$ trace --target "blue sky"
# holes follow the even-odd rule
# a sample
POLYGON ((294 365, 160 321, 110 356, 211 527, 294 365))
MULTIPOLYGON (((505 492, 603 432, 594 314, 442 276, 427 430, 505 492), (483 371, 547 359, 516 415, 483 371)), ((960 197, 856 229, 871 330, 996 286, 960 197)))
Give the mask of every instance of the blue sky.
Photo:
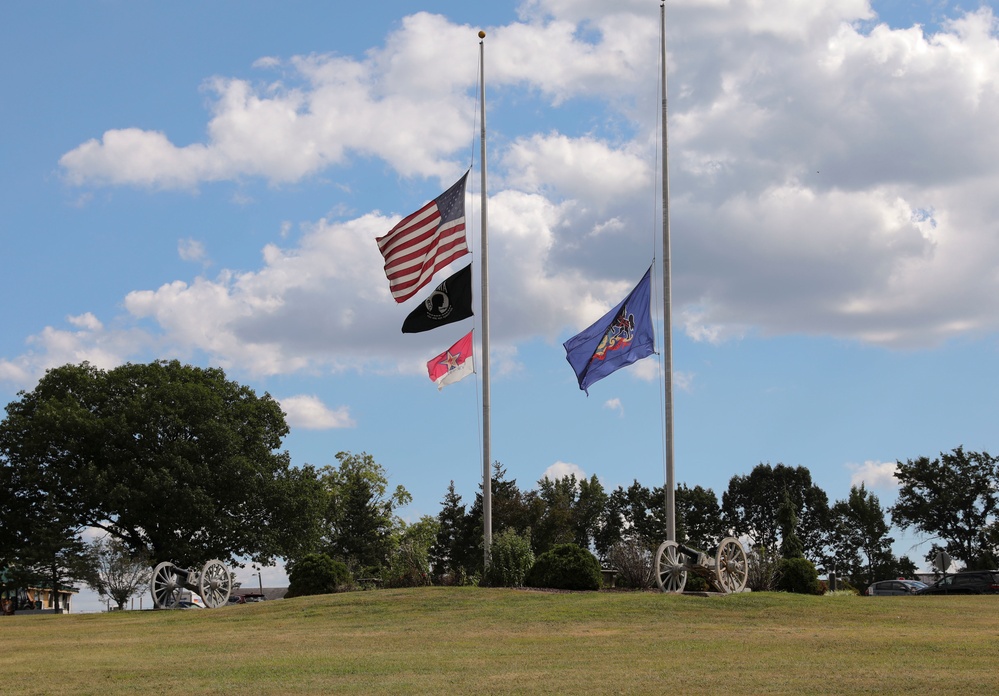
MULTIPOLYGON (((439 392, 426 376, 425 363, 475 325, 471 320, 420 335, 398 331, 411 306, 392 302, 373 238, 452 184, 475 157, 469 197, 470 243, 478 259, 477 30, 485 29, 489 144, 492 455, 526 489, 547 473, 596 474, 607 486, 663 483, 658 361, 650 358, 579 392, 560 344, 622 299, 651 263, 658 233, 656 163, 658 4, 650 1, 544 0, 479 3, 108 2, 5 3, 0 12, 0 69, 8 96, 0 100, 3 332, 0 336, 0 398, 9 401, 52 366, 85 360, 104 367, 163 358, 225 367, 230 377, 281 399, 293 431, 285 442, 295 464, 330 464, 338 450, 371 453, 415 498, 404 517, 435 514, 450 479, 468 502, 481 482, 481 386, 469 378, 439 392)), ((730 478, 765 462, 805 466, 834 501, 862 480, 888 505, 894 501, 893 463, 954 448, 993 450, 999 389, 999 197, 999 55, 995 3, 839 0, 753 2, 685 0, 668 5, 676 468, 677 481, 724 491, 730 478)), ((921 539, 896 529, 901 552, 921 539)), ((275 568, 264 584, 282 581, 275 568)))

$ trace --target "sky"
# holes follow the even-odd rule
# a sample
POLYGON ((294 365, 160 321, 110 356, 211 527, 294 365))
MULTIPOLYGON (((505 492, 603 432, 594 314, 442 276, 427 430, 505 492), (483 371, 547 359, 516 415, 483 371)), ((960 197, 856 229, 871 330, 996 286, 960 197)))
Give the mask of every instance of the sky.
MULTIPOLYGON (((547 475, 597 476, 606 487, 663 484, 662 361, 650 357, 580 392, 561 344, 620 301, 654 262, 661 262, 659 4, 648 0, 293 2, 55 2, 7 2, 0 7, 0 73, 8 95, 0 101, 0 318, 0 399, 7 404, 53 366, 86 361, 103 368, 164 358, 225 368, 228 377, 280 400, 292 431, 284 442, 294 465, 333 465, 337 451, 367 452, 414 496, 403 518, 436 515, 449 482, 471 504, 482 478, 482 375, 437 390, 425 363, 472 329, 481 334, 479 317, 421 334, 401 334, 402 320, 434 284, 402 306, 392 301, 374 240, 471 169, 466 213, 477 293, 481 252, 478 95, 479 30, 485 31, 492 458, 525 490, 547 475)), ((764 463, 806 466, 833 503, 862 482, 888 507, 895 499, 894 463, 954 449, 995 450, 999 340, 999 3, 937 0, 671 0, 666 12, 676 481, 724 492, 730 479, 764 463)), ((893 529, 897 551, 920 557, 929 546, 915 531, 893 529)), ((263 570, 265 587, 286 581, 277 567, 263 570)), ((249 566, 236 572, 245 585, 259 582, 249 566)), ((654 305, 661 351, 661 296, 654 305)))

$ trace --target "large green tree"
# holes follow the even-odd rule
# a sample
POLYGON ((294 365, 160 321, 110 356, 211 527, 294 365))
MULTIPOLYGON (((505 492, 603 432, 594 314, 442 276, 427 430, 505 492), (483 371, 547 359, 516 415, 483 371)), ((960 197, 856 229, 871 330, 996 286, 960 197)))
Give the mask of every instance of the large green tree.
POLYGON ((529 492, 526 496, 527 505, 531 508, 531 536, 533 551, 537 556, 560 543, 574 543, 584 548, 590 548, 603 523, 608 497, 597 477, 577 479, 574 474, 553 479, 546 477, 539 480, 537 490, 529 492))
POLYGON ((0 452, 17 476, 19 488, 12 494, 24 502, 59 495, 61 520, 69 527, 95 527, 122 541, 136 553, 146 553, 153 563, 168 560, 183 566, 197 566, 212 558, 231 560, 245 556, 260 564, 304 550, 315 538, 317 485, 314 470, 291 468, 288 453, 279 449, 288 429, 279 404, 268 395, 258 396, 249 388, 228 380, 221 369, 191 367, 172 360, 145 364, 128 364, 106 371, 86 363, 50 369, 33 390, 19 393, 0 426, 0 452))
POLYGON ((920 457, 897 463, 896 476, 900 484, 897 502, 891 509, 892 520, 901 527, 914 527, 945 542, 948 553, 954 558, 962 561, 969 567, 995 567, 997 563, 997 550, 990 534, 990 525, 996 524, 996 513, 999 506, 999 460, 985 452, 966 452, 959 446, 949 453, 941 453, 939 458, 920 457))
POLYGON ((613 545, 621 541, 632 542, 654 549, 666 538, 665 495, 662 488, 649 489, 636 480, 627 488, 619 486, 608 495, 605 523, 596 535, 596 547, 600 557, 605 557, 613 545))
MULTIPOLYGON (((665 487, 648 488, 636 480, 628 488, 618 487, 607 496, 606 511, 602 518, 602 524, 595 534, 597 550, 601 557, 606 556, 612 546, 620 542, 636 543, 654 552, 667 537, 665 487)), ((706 550, 714 546, 725 534, 717 498, 712 490, 697 486, 691 488, 682 483, 677 486, 674 499, 677 540, 692 547, 706 550)))
POLYGON ((320 478, 325 494, 326 505, 323 522, 323 549, 333 558, 344 562, 354 575, 375 575, 387 564, 403 527, 402 522, 395 516, 395 511, 411 502, 411 496, 404 487, 398 486, 390 493, 387 475, 384 469, 368 453, 337 452, 338 465, 320 468, 320 478))
POLYGON ((706 550, 714 547, 727 535, 722 518, 721 509, 716 495, 712 489, 699 486, 689 487, 685 484, 679 483, 675 493, 675 506, 678 537, 685 540, 685 544, 699 549, 706 550))
POLYGON ((780 463, 775 466, 760 463, 749 475, 732 477, 722 500, 722 510, 728 527, 733 528, 738 535, 747 534, 753 539, 754 546, 770 549, 780 548, 781 528, 778 522, 778 511, 784 501, 785 491, 790 498, 792 509, 797 519, 795 531, 802 543, 805 557, 814 562, 821 562, 827 541, 829 518, 829 507, 827 494, 812 482, 810 472, 804 466, 790 467, 780 463))
POLYGON ((826 564, 841 575, 847 575, 856 583, 867 585, 875 581, 898 575, 900 562, 893 554, 891 549, 894 539, 888 535, 890 528, 878 498, 862 484, 858 486, 852 486, 847 499, 838 501, 831 508, 832 530, 831 541, 832 555, 826 564))

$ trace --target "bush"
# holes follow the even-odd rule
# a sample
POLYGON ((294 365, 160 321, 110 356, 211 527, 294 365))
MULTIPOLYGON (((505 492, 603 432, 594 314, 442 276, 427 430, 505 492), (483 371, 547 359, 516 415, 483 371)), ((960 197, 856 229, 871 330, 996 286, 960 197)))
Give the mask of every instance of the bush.
POLYGON ((813 563, 805 558, 786 558, 781 560, 780 567, 780 576, 776 589, 787 592, 818 595, 824 594, 818 577, 818 573, 813 563))
POLYGON ((579 590, 598 590, 603 582, 599 561, 588 551, 575 544, 559 544, 538 557, 525 579, 525 585, 532 587, 579 590))
POLYGON ((747 552, 748 573, 747 588, 754 592, 773 591, 777 589, 781 577, 782 559, 774 550, 761 546, 751 548, 747 552))
POLYGON ((325 554, 308 554, 293 565, 289 572, 289 587, 286 597, 290 598, 301 596, 335 593, 352 581, 351 576, 345 564, 325 554))
POLYGON ((625 587, 643 589, 651 587, 654 581, 653 576, 654 552, 646 545, 636 540, 621 540, 610 547, 607 553, 607 562, 617 571, 616 584, 621 587, 625 587))
POLYGON ((382 574, 382 578, 386 587, 414 587, 430 585, 430 575, 428 555, 427 551, 410 542, 405 542, 400 545, 393 554, 389 567, 382 574))
POLYGON ((507 529, 494 537, 490 549, 490 563, 484 577, 484 584, 496 587, 519 587, 523 585, 527 573, 536 561, 532 550, 529 532, 523 536, 519 535, 512 529, 507 529))

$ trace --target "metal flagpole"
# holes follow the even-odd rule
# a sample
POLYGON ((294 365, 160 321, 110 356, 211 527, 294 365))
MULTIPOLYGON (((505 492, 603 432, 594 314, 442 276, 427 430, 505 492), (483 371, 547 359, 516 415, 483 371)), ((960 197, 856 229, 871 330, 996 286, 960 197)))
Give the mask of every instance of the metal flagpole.
POLYGON ((486 117, 484 75, 484 39, 486 35, 484 31, 479 31, 480 45, 480 95, 481 153, 480 157, 481 187, 481 340, 482 349, 481 364, 483 391, 483 482, 482 486, 484 537, 484 568, 488 568, 490 561, 490 551, 492 536, 491 501, 490 409, 488 285, 487 203, 486 174, 486 117))
POLYGON ((668 112, 667 103, 666 37, 665 1, 661 5, 661 21, 662 131, 663 146, 662 161, 663 241, 664 345, 665 377, 665 435, 666 439, 665 458, 666 481, 665 486, 667 525, 667 541, 676 541, 675 510, 675 494, 672 381, 673 377, 672 351, 671 304, 671 264, 669 198, 667 119, 668 112))

